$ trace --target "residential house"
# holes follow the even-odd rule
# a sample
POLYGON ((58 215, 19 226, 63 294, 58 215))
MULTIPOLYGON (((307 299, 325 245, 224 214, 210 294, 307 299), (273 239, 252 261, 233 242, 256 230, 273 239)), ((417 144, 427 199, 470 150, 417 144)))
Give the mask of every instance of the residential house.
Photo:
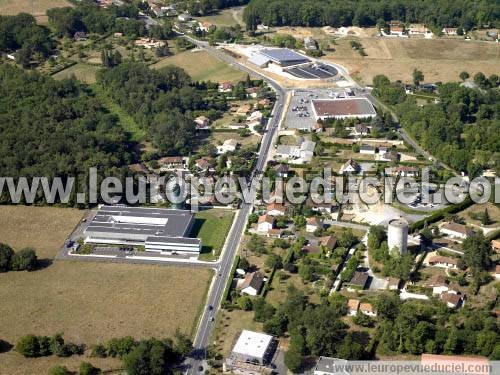
POLYGON ((186 13, 181 13, 183 14, 178 15, 178 20, 182 22, 187 22, 192 20, 192 16, 186 13))
POLYGON ((457 223, 452 222, 448 222, 443 224, 440 228, 440 232, 447 235, 448 236, 460 239, 465 239, 469 236, 473 234, 473 230, 465 225, 457 223))
POLYGON ((123 37, 123 33, 121 32, 116 32, 112 35, 116 38, 120 38, 123 37))
POLYGON ((458 35, 458 28, 452 27, 445 27, 440 31, 445 35, 450 36, 454 36, 458 35))
POLYGON ((361 303, 359 307, 359 311, 366 315, 371 317, 375 317, 377 316, 377 312, 373 305, 370 303, 361 303))
POLYGON ((257 106, 260 106, 264 108, 268 108, 269 107, 271 103, 270 99, 266 98, 262 99, 260 99, 257 104, 259 105, 257 106))
POLYGON ((251 272, 253 273, 248 273, 242 281, 241 285, 238 287, 241 291, 241 293, 253 296, 255 296, 259 294, 264 284, 265 280, 264 276, 258 272, 251 272))
POLYGON ((251 375, 249 374, 258 374, 267 375, 272 373, 273 369, 269 365, 272 360, 277 344, 277 342, 273 336, 258 332, 243 330, 237 340, 229 356, 225 361, 223 365, 223 372, 228 373, 251 375))
POLYGON ((234 85, 230 82, 226 81, 219 84, 218 88, 218 92, 225 93, 229 93, 233 91, 234 85))
POLYGON ((162 47, 164 44, 164 42, 153 39, 153 38, 144 37, 135 40, 134 43, 137 46, 143 47, 149 49, 162 47))
POLYGON ((399 166, 391 169, 391 173, 393 176, 410 177, 417 177, 419 173, 419 168, 410 166, 399 166))
POLYGON ((500 240, 492 240, 491 242, 491 246, 494 251, 496 252, 500 252, 500 240))
POLYGON ((424 24, 418 24, 413 23, 415 24, 410 24, 409 30, 408 30, 410 35, 425 35, 431 32, 430 31, 424 24))
POLYGON ((324 214, 331 215, 336 210, 337 206, 332 203, 322 202, 316 202, 311 198, 313 197, 309 197, 305 202, 306 206, 311 207, 312 211, 324 214))
POLYGON ((86 41, 87 39, 87 33, 82 31, 76 31, 74 35, 74 40, 77 41, 86 41))
POLYGON ((215 29, 216 27, 215 25, 209 22, 203 21, 199 22, 198 23, 198 28, 200 31, 208 33, 209 32, 215 29))
POLYGON ((276 157, 279 159, 287 160, 291 163, 296 164, 302 164, 310 162, 312 160, 316 143, 305 139, 301 137, 298 140, 299 146, 282 145, 278 145, 276 149, 276 157))
POLYGON ((362 144, 359 152, 362 154, 375 155, 376 151, 375 147, 371 146, 367 144, 362 144))
POLYGON ((404 25, 390 25, 390 35, 399 37, 404 36, 405 32, 405 30, 404 25))
POLYGON ((217 153, 220 154, 224 154, 228 152, 234 152, 239 145, 239 143, 234 139, 228 139, 224 141, 222 145, 219 145, 217 148, 217 153))
POLYGON ((286 213, 286 208, 283 204, 275 203, 274 202, 267 205, 267 214, 273 216, 284 216, 286 213))
POLYGON ((430 266, 433 266, 445 268, 458 269, 458 259, 450 257, 436 255, 436 256, 431 256, 428 262, 430 266))
POLYGON ((186 167, 187 161, 186 159, 181 156, 170 156, 168 157, 164 157, 158 160, 159 166, 160 164, 160 169, 167 170, 178 169, 182 169, 186 167))
POLYGON ((424 287, 432 288, 433 292, 433 294, 437 295, 441 295, 442 293, 447 292, 449 291, 449 287, 447 282, 445 276, 441 275, 435 275, 432 277, 424 283, 424 287))
POLYGON ((236 114, 239 115, 246 115, 250 112, 251 108, 250 104, 246 104, 248 103, 242 105, 236 109, 236 114))
POLYGON ((148 173, 149 175, 150 171, 143 163, 135 163, 137 164, 132 164, 128 166, 129 170, 134 173, 147 175, 148 173))
POLYGON ((450 308, 456 309, 460 307, 463 303, 463 300, 461 295, 456 293, 450 292, 443 292, 440 297, 443 302, 450 308))
POLYGON ((304 48, 307 50, 317 50, 317 42, 311 37, 305 37, 304 40, 304 48))
POLYGON ((399 159, 399 154, 395 149, 391 148, 388 148, 382 147, 380 148, 379 149, 379 155, 381 160, 388 161, 397 162, 399 159))
POLYGON ((329 235, 330 236, 325 236, 320 238, 319 241, 320 245, 330 251, 334 249, 337 243, 337 239, 333 236, 329 235))
POLYGON ((370 130, 367 124, 355 124, 355 125, 351 134, 354 136, 363 136, 368 135, 370 134, 370 130))
POLYGON ((398 278, 389 277, 388 280, 388 290, 398 290, 400 285, 401 280, 398 278))
POLYGON ((263 233, 267 233, 273 229, 274 227, 275 219, 271 215, 265 214, 259 217, 257 225, 257 231, 263 233))
POLYGON ((322 124, 318 122, 316 122, 312 127, 312 131, 316 133, 322 133, 324 130, 324 128, 322 124))
POLYGON ((287 178, 290 174, 290 168, 287 164, 283 164, 281 163, 274 166, 273 169, 276 173, 276 177, 287 178))
POLYGON ((365 272, 357 271, 355 271, 353 276, 350 281, 346 284, 349 288, 360 289, 365 289, 366 286, 369 279, 369 275, 365 272))
POLYGON ((196 125, 196 129, 199 130, 208 130, 209 128, 210 120, 205 116, 199 116, 195 118, 194 121, 196 125))
POLYGON ((202 157, 202 158, 195 160, 195 165, 198 171, 201 172, 206 172, 210 171, 213 167, 214 166, 214 162, 212 158, 206 157, 202 157))
POLYGON ((348 173, 356 174, 360 172, 361 171, 361 167, 355 160, 351 159, 348 159, 340 169, 339 172, 339 174, 348 173))
POLYGON ((260 111, 258 110, 253 112, 247 117, 246 121, 249 122, 255 122, 259 124, 262 124, 263 117, 263 113, 260 111))
POLYGON ((306 219, 306 232, 312 233, 319 229, 323 228, 323 226, 320 220, 316 217, 311 217, 306 219))
POLYGON ((344 366, 347 364, 347 360, 329 357, 325 357, 321 356, 318 360, 314 369, 314 375, 350 375, 350 373, 346 370, 344 366))
POLYGON ((349 317, 350 316, 355 316, 357 313, 360 305, 360 301, 357 299, 349 299, 347 303, 347 308, 349 317))
POLYGON ((496 280, 500 280, 500 265, 497 264, 495 267, 494 275, 493 275, 496 280))
POLYGON ((309 243, 309 245, 302 247, 302 252, 306 254, 322 254, 323 252, 322 248, 320 246, 310 245, 309 243))
POLYGON ((260 90, 260 88, 258 87, 249 87, 251 88, 246 88, 245 90, 248 96, 252 98, 257 98, 258 94, 260 90))

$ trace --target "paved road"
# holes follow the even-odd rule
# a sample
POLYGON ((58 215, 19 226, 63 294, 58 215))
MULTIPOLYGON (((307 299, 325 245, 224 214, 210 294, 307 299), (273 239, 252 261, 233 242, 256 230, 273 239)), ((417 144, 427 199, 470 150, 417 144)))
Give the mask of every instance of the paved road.
MULTIPOLYGON (((253 204, 243 203, 233 225, 233 229, 228 237, 225 250, 221 257, 217 274, 214 279, 207 297, 206 306, 200 320, 197 333, 193 344, 194 350, 190 358, 185 361, 186 374, 200 374, 199 368, 203 365, 211 333, 214 325, 215 317, 220 307, 223 293, 228 280, 232 277, 231 272, 232 265, 244 232, 248 218, 253 204)), ((264 80, 276 91, 277 100, 265 133, 262 140, 258 157, 253 174, 260 174, 263 170, 269 153, 272 148, 273 140, 283 112, 286 91, 275 82, 260 74, 236 62, 234 58, 215 48, 211 47, 205 42, 199 41, 188 36, 183 37, 223 61, 242 71, 247 72, 264 80)), ((252 189, 250 197, 255 197, 255 191, 252 189)))

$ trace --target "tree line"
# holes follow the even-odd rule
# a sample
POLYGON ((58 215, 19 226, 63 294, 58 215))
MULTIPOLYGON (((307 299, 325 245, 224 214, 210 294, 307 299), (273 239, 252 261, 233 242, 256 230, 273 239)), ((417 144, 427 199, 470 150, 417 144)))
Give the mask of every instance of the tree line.
MULTIPOLYGON (((90 356, 99 358, 114 357, 121 359, 127 374, 132 375, 157 375, 173 373, 172 367, 181 362, 192 350, 192 343, 191 338, 177 330, 174 339, 169 338, 161 339, 153 338, 138 340, 128 336, 110 339, 106 343, 94 345, 90 348, 90 356)), ((62 334, 57 334, 53 336, 38 336, 30 334, 21 337, 13 349, 25 357, 31 358, 54 355, 58 357, 67 357, 84 354, 86 348, 85 344, 76 344, 65 341, 62 334)), ((85 362, 81 363, 79 374, 97 374, 100 370, 85 362)), ((56 366, 51 369, 50 374, 71 374, 65 366, 56 366)))
POLYGON ((32 271, 36 269, 38 265, 38 261, 37 257, 36 252, 33 248, 28 247, 20 250, 16 252, 9 246, 0 242, 0 272, 17 271, 32 271))
POLYGON ((244 20, 248 29, 255 30, 257 25, 261 23, 270 26, 298 26, 315 27, 329 25, 334 27, 347 26, 353 26, 367 27, 374 26, 380 21, 399 20, 403 22, 420 22, 439 27, 450 26, 459 26, 467 31, 474 27, 491 26, 497 25, 500 18, 500 6, 498 2, 483 0, 440 0, 436 1, 428 0, 419 1, 405 0, 349 0, 345 1, 333 0, 251 0, 244 12, 244 20))

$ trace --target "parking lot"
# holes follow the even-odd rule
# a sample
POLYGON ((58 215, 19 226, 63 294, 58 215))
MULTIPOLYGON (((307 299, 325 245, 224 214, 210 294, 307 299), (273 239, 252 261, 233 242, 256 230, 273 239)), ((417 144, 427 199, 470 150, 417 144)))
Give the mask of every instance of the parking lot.
POLYGON ((325 99, 344 98, 352 94, 349 89, 311 89, 307 90, 294 90, 286 116, 285 127, 291 129, 305 130, 309 131, 312 129, 316 122, 312 108, 311 101, 315 99, 325 99))

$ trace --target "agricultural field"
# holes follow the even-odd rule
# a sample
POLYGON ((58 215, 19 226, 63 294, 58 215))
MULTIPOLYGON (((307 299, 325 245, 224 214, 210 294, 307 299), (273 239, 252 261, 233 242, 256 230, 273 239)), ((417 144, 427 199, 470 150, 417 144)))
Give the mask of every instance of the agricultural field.
MULTIPOLYGON (((52 335, 61 331, 68 341, 90 345, 103 342, 113 337, 129 335, 139 338, 172 336, 177 328, 192 335, 212 274, 211 270, 158 266, 68 261, 44 262, 44 268, 31 272, 10 272, 0 274, 0 313, 1 339, 13 344, 24 334, 52 335)), ((14 206, 0 206, 0 240, 18 249, 27 246, 34 246, 40 258, 53 258, 69 233, 83 216, 83 211, 59 208, 14 206)), ((56 357, 26 360, 12 351, 0 354, 0 374, 46 373, 48 368, 57 364, 67 364, 74 367, 85 357, 63 360, 56 357)), ((109 360, 99 364, 109 370, 120 364, 116 361, 109 360)))
POLYGON ((182 68, 196 81, 207 81, 209 80, 214 82, 235 81, 245 80, 246 74, 232 68, 225 63, 218 60, 206 52, 197 50, 191 50, 167 57, 150 66, 155 69, 159 69, 169 65, 174 65, 182 68))
POLYGON ((352 75, 364 84, 371 84, 374 76, 378 74, 386 74, 392 81, 399 80, 410 83, 412 77, 413 68, 419 68, 424 74, 426 82, 447 81, 458 81, 460 72, 466 70, 471 76, 480 71, 487 75, 498 72, 498 61, 500 57, 500 45, 495 43, 445 39, 438 39, 432 40, 413 38, 349 38, 337 39, 334 46, 336 52, 330 52, 323 58, 344 65, 352 75), (367 56, 363 57, 348 44, 354 39, 361 43, 367 56))
POLYGON ((214 260, 213 251, 217 257, 221 252, 233 221, 234 212, 230 210, 218 209, 210 209, 196 213, 195 218, 195 222, 191 234, 192 237, 196 237, 201 239, 203 245, 202 254, 200 255, 200 259, 205 260, 214 260))
POLYGON ((15 15, 22 12, 29 13, 35 16, 38 23, 46 23, 47 21, 46 11, 52 8, 73 6, 70 2, 66 0, 38 0, 34 1, 26 0, 0 0, 0 15, 15 15))

